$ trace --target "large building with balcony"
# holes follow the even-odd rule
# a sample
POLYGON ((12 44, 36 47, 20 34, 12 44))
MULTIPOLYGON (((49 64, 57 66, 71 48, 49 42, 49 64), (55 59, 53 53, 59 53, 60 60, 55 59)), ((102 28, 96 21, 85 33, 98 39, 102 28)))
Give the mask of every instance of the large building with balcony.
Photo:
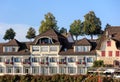
POLYGON ((44 75, 63 74, 72 74, 70 75, 79 74, 85 74, 87 73, 87 69, 91 67, 93 64, 94 60, 96 60, 97 59, 96 54, 95 47, 96 49, 96 41, 92 40, 89 40, 85 38, 82 39, 74 42, 73 38, 72 37, 69 33, 67 35, 67 33, 63 35, 52 29, 51 29, 47 31, 35 37, 35 38, 33 42, 19 42, 18 40, 14 39, 6 43, 0 43, 0 75, 10 74, 11 75, 23 75, 27 74, 40 75, 44 75))

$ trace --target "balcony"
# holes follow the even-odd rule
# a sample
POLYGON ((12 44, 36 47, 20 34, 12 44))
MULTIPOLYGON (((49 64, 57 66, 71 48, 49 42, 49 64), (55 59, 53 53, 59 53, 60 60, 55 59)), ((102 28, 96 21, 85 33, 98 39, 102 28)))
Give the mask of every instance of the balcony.
POLYGON ((38 64, 43 65, 49 65, 49 62, 41 62, 38 64))
POLYGON ((68 63, 66 62, 57 62, 57 64, 62 65, 66 65, 68 63))
POLYGON ((13 62, 5 62, 6 65, 13 65, 15 63, 13 62))
POLYGON ((31 62, 22 62, 23 65, 31 65, 31 62))
POLYGON ((76 62, 76 65, 83 66, 87 65, 86 64, 86 62, 76 62))

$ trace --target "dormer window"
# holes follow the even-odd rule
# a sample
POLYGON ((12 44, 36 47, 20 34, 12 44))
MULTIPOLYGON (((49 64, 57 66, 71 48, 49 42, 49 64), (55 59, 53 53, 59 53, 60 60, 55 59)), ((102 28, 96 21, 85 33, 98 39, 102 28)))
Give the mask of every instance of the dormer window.
POLYGON ((75 46, 75 51, 78 52, 86 52, 90 51, 90 46, 75 46))
POLYGON ((18 47, 14 46, 4 46, 4 52, 17 52, 18 51, 18 47))
POLYGON ((40 38, 38 42, 38 44, 52 44, 52 40, 49 38, 40 38))

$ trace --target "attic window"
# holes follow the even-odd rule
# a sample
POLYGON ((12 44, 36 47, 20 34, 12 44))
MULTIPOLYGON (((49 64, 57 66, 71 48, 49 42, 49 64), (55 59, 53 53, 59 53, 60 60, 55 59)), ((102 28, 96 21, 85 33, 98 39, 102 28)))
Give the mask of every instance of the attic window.
POLYGON ((107 41, 107 46, 110 47, 111 45, 111 41, 107 41))
POLYGON ((52 43, 51 39, 47 38, 42 38, 40 39, 39 40, 39 44, 52 44, 52 43))

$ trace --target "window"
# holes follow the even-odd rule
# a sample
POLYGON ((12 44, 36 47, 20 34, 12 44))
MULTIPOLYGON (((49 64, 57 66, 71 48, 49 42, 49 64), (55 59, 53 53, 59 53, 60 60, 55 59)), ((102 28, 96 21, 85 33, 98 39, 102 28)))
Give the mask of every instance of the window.
POLYGON ((30 67, 24 67, 23 69, 24 73, 30 73, 30 67))
POLYGON ((35 74, 39 74, 39 67, 35 66, 37 67, 32 67, 32 73, 35 74))
POLYGON ((24 61, 22 62, 30 62, 30 58, 26 58, 22 60, 24 61))
POLYGON ((44 58, 41 58, 41 62, 48 62, 48 57, 44 58))
POLYGON ((85 74, 85 68, 83 67, 79 67, 78 70, 79 73, 81 74, 85 74))
POLYGON ((87 60, 87 62, 92 63, 93 62, 93 58, 92 57, 88 57, 87 60))
POLYGON ((75 58, 71 57, 69 59, 68 57, 68 62, 75 62, 75 58))
POLYGON ((78 61, 81 65, 83 61, 83 59, 78 59, 78 61))
POLYGON ((56 58, 52 57, 50 58, 50 62, 56 62, 56 58))
POLYGON ((102 57, 105 57, 105 51, 102 51, 101 53, 102 57))
POLYGON ((48 74, 48 67, 41 67, 41 74, 46 75, 48 74))
POLYGON ((40 39, 39 40, 39 44, 52 44, 52 43, 51 39, 47 38, 42 38, 40 39))
POLYGON ((16 57, 15 59, 14 57, 14 62, 20 62, 20 58, 16 57))
POLYGON ((39 47, 37 46, 32 46, 32 51, 39 51, 39 47))
POLYGON ((74 67, 68 67, 68 73, 76 73, 76 68, 74 67))
POLYGON ((111 46, 111 41, 107 41, 107 46, 111 46))
POLYGON ((64 74, 66 73, 66 67, 59 67, 59 73, 64 74))
POLYGON ((51 46, 50 49, 50 51, 57 51, 57 47, 53 46, 51 46))
POLYGON ((112 51, 107 52, 109 53, 109 57, 112 57, 112 51))
POLYGON ((76 51, 79 52, 88 52, 89 50, 89 46, 76 46, 76 51))
POLYGON ((2 67, 0 67, 0 73, 4 73, 4 68, 2 67))
POLYGON ((15 73, 21 73, 21 67, 15 67, 15 73))
POLYGON ((116 57, 119 57, 119 53, 120 55, 119 51, 116 51, 116 57))
POLYGON ((59 62, 66 62, 66 57, 64 58, 59 59, 59 62))
POLYGON ((0 58, 0 62, 3 62, 3 58, 1 56, 0 58))
POLYGON ((6 72, 8 73, 12 73, 13 68, 11 67, 6 67, 6 72))
POLYGON ((38 62, 38 58, 34 57, 33 59, 32 57, 32 62, 38 62))
POLYGON ((56 74, 57 72, 57 67, 50 67, 49 72, 51 74, 56 74))
POLYGON ((13 46, 9 46, 11 47, 5 47, 5 52, 17 52, 17 47, 13 46))
POLYGON ((42 47, 41 48, 41 52, 48 52, 48 47, 46 46, 42 47))

